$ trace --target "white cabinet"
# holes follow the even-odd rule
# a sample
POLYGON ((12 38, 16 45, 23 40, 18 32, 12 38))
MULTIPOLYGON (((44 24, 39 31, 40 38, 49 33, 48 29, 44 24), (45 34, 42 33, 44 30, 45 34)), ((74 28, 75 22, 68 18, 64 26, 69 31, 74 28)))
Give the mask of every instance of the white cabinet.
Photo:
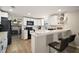
POLYGON ((34 26, 37 26, 42 25, 42 20, 29 18, 25 17, 24 17, 22 21, 22 39, 27 39, 28 35, 28 31, 24 29, 27 27, 32 27, 32 26, 28 25, 30 26, 27 25, 27 21, 34 21, 34 26))
POLYGON ((32 34, 31 45, 32 49, 32 53, 48 53, 47 47, 46 44, 46 37, 45 36, 37 37, 33 35, 32 34), (41 39, 42 39, 42 40, 41 41, 41 39))
POLYGON ((59 40, 58 40, 58 34, 61 33, 65 34, 65 37, 67 37, 68 35, 66 36, 66 34, 68 34, 70 30, 69 29, 66 29, 67 30, 63 29, 63 30, 54 30, 54 31, 48 31, 47 33, 46 31, 40 31, 39 33, 37 30, 36 32, 32 33, 31 46, 32 47, 32 53, 48 53, 49 52, 49 48, 48 45, 50 43, 54 41, 58 41, 59 42, 59 40), (67 33, 68 32, 68 33, 67 33))
POLYGON ((27 18, 23 18, 22 23, 23 26, 27 24, 26 23, 27 18))
POLYGON ((3 43, 1 39, 2 39, 0 36, 0 54, 2 52, 3 48, 3 43))
POLYGON ((8 13, 4 12, 1 12, 1 17, 8 17, 8 13))
POLYGON ((27 39, 28 33, 28 31, 26 30, 24 30, 24 39, 27 39))
POLYGON ((50 25, 57 25, 58 23, 58 16, 52 16, 50 17, 46 20, 49 26, 50 25))
POLYGON ((5 53, 7 48, 7 39, 3 38, 2 39, 1 37, 2 41, 0 41, 0 53, 5 53))
POLYGON ((22 30, 22 39, 27 39, 28 37, 28 31, 26 30, 22 30))
POLYGON ((35 18, 34 23, 34 25, 42 25, 42 20, 36 20, 35 18))
POLYGON ((7 48, 7 32, 0 32, 0 53, 5 53, 7 48))
POLYGON ((22 25, 26 25, 27 27, 27 21, 34 21, 34 25, 36 26, 37 25, 42 25, 42 20, 41 19, 39 20, 40 19, 35 19, 27 18, 23 18, 22 23, 22 25))

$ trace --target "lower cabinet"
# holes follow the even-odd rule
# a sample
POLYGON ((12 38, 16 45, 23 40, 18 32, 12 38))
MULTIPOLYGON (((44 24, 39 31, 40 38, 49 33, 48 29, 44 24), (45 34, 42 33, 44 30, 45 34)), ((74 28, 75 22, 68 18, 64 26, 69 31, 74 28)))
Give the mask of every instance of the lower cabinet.
POLYGON ((3 49, 3 44, 1 40, 0 42, 0 53, 2 53, 3 49))
POLYGON ((1 42, 0 40, 0 53, 5 53, 7 48, 7 40, 3 39, 2 40, 1 42))
POLYGON ((28 31, 27 30, 23 30, 22 33, 22 39, 28 39, 28 31))
POLYGON ((5 35, 0 36, 0 53, 5 53, 7 48, 7 33, 3 34, 5 35))

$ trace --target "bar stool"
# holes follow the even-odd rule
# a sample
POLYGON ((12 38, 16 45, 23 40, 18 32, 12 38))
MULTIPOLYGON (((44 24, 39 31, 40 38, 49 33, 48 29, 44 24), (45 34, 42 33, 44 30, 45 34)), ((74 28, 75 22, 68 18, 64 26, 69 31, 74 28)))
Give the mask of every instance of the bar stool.
POLYGON ((68 43, 69 38, 64 38, 66 39, 61 38, 60 40, 61 40, 60 44, 59 42, 53 42, 48 44, 49 48, 49 54, 51 52, 50 49, 50 47, 54 49, 58 52, 61 52, 65 50, 68 45, 69 41, 68 43))
MULTIPOLYGON (((68 41, 69 43, 75 40, 76 34, 73 34, 69 36, 69 40, 68 41)), ((61 38, 58 40, 63 40, 61 38)))
POLYGON ((68 39, 69 43, 75 40, 76 34, 72 34, 71 36, 70 34, 69 41, 68 39))

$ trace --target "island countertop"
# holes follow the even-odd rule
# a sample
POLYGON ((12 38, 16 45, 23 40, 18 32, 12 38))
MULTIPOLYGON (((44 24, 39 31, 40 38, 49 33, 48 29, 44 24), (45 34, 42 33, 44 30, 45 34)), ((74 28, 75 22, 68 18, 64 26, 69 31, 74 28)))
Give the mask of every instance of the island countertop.
POLYGON ((33 35, 38 36, 47 35, 55 33, 59 33, 67 31, 70 31, 70 29, 63 29, 59 30, 38 30, 34 32, 30 33, 33 35))
POLYGON ((64 38, 69 36, 68 32, 69 34, 69 31, 72 31, 69 29, 63 29, 61 30, 40 30, 30 33, 32 34, 31 45, 32 49, 32 53, 48 53, 49 51, 49 49, 48 44, 54 41, 58 41, 59 43, 58 37, 59 39, 59 33, 61 38, 62 36, 64 38), (68 34, 64 36, 63 34, 68 34))

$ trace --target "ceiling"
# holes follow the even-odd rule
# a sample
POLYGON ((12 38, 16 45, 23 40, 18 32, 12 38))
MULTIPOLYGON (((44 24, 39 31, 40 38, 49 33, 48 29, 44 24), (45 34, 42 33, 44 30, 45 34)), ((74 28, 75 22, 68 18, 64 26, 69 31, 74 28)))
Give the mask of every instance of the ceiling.
POLYGON ((1 9, 7 11, 11 14, 21 17, 23 16, 27 16, 39 18, 44 18, 42 17, 47 16, 58 12, 58 9, 61 9, 62 12, 70 12, 79 11, 79 6, 15 6, 13 7, 13 11, 12 12, 8 10, 12 8, 11 6, 0 6, 1 9), (31 13, 30 14, 30 15, 27 14, 31 13))

